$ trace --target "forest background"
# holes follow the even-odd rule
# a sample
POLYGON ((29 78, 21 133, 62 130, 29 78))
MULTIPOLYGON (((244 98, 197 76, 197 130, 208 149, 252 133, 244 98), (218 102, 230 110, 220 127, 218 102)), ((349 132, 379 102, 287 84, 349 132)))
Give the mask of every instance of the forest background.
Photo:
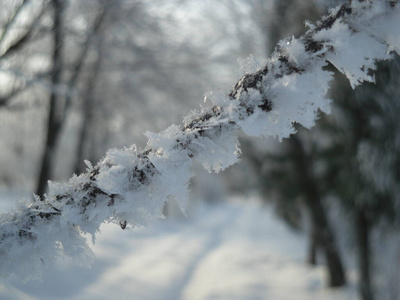
MULTIPOLYGON (((34 192, 41 196, 45 191, 47 180, 65 181, 74 173, 85 171, 84 159, 95 163, 111 148, 136 144, 140 149, 146 146, 145 130, 157 132, 172 124, 176 124, 203 100, 207 91, 228 91, 233 83, 244 73, 252 71, 268 57, 279 40, 292 35, 297 36, 305 31, 304 20, 316 21, 331 7, 342 3, 338 1, 190 1, 162 1, 149 3, 145 1, 25 1, 2 2, 0 45, 0 148, 0 186, 4 194, 30 195, 34 192)), ((261 141, 243 137, 241 141, 243 149, 242 163, 218 175, 205 173, 194 179, 191 186, 194 197, 214 201, 239 195, 245 199, 257 194, 274 208, 278 216, 294 230, 307 233, 309 241, 307 261, 311 266, 320 263, 327 265, 327 286, 339 287, 347 284, 346 268, 358 268, 361 295, 363 299, 373 299, 374 295, 397 300, 399 276, 399 248, 397 204, 399 184, 398 156, 399 138, 398 105, 399 61, 379 65, 375 85, 365 85, 353 90, 339 75, 331 91, 333 114, 328 117, 322 115, 316 127, 310 131, 299 127, 297 135, 282 142, 272 139, 261 141)), ((171 208, 169 214, 178 215, 178 211, 171 208)))

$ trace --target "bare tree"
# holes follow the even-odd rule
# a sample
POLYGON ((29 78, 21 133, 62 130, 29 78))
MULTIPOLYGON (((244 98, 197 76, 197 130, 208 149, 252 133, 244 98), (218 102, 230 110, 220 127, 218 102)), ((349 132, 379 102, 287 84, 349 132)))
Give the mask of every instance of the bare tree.
MULTIPOLYGON (((41 266, 45 259, 55 257, 55 251, 62 250, 71 255, 87 254, 85 240, 80 236, 81 232, 96 235, 103 221, 116 222, 123 230, 129 223, 133 226, 144 224, 158 217, 166 200, 171 197, 182 201, 186 196, 193 160, 199 161, 207 169, 218 172, 238 161, 239 150, 236 130, 241 129, 250 134, 264 136, 266 128, 277 125, 268 118, 279 112, 279 105, 286 105, 287 109, 275 131, 267 131, 269 135, 278 134, 282 137, 287 137, 295 131, 294 122, 310 127, 317 116, 318 109, 325 109, 329 101, 325 97, 332 74, 325 69, 327 62, 336 58, 338 53, 328 44, 337 40, 319 40, 319 34, 337 32, 336 24, 372 22, 366 32, 375 31, 382 33, 379 38, 343 27, 341 33, 354 38, 362 38, 372 46, 382 46, 380 53, 371 52, 364 47, 356 47, 350 37, 345 44, 347 50, 356 48, 362 58, 367 57, 362 65, 365 73, 360 74, 357 80, 363 79, 372 60, 387 58, 387 51, 392 48, 400 52, 399 46, 392 39, 399 32, 388 29, 398 25, 398 10, 388 6, 382 11, 372 4, 352 8, 344 5, 333 11, 293 43, 303 49, 301 59, 296 61, 297 53, 291 53, 290 43, 276 51, 271 59, 257 71, 243 76, 226 96, 214 99, 215 104, 190 114, 185 118, 182 126, 172 126, 159 134, 149 133, 149 143, 145 149, 139 150, 134 146, 119 150, 114 148, 95 166, 88 163, 88 173, 72 177, 68 184, 51 183, 49 192, 41 202, 36 196, 35 201, 20 206, 18 211, 1 216, 0 229, 1 271, 7 273, 26 269, 25 263, 21 269, 21 258, 34 269, 41 266), (291 78, 290 86, 294 91, 289 98, 287 93, 288 83, 281 80, 291 78), (300 101, 304 101, 305 106, 295 106, 300 101), (388 45, 382 41, 381 36, 388 40, 388 45), (311 112, 303 117, 303 111, 311 112), (375 28, 382 23, 387 26, 375 28), (314 101, 308 103, 311 96, 314 101)), ((302 164, 302 171, 309 167, 302 164)))
MULTIPOLYGON (((54 164, 54 157, 60 133, 65 123, 72 101, 76 96, 78 88, 77 83, 82 72, 87 55, 90 47, 103 19, 104 11, 103 7, 95 20, 91 31, 87 35, 80 54, 76 61, 71 73, 70 78, 66 84, 67 91, 64 95, 60 95, 60 91, 58 89, 61 85, 63 81, 63 74, 67 68, 63 55, 65 50, 65 33, 66 29, 63 23, 64 13, 66 2, 63 0, 53 0, 54 19, 53 34, 54 43, 52 80, 52 88, 50 96, 50 103, 47 126, 47 134, 41 166, 36 189, 36 194, 40 195, 44 194, 46 188, 47 182, 51 177, 52 168, 54 164)), ((84 107, 84 109, 90 110, 90 107, 84 107)))
MULTIPOLYGON (((30 0, 24 0, 20 3, 17 3, 15 7, 11 5, 4 8, 8 9, 9 16, 2 26, 0 36, 0 62, 5 61, 28 46, 32 42, 39 38, 41 29, 39 26, 41 19, 47 9, 48 5, 47 1, 37 1, 35 5, 40 8, 35 10, 31 7, 32 1, 30 0), (21 21, 24 14, 28 14, 33 13, 33 17, 27 21, 21 21)), ((14 75, 14 83, 11 89, 7 89, 6 93, 0 96, 0 107, 8 105, 10 101, 19 95, 38 80, 44 77, 45 74, 38 74, 36 78, 32 80, 25 80, 21 84, 21 79, 25 79, 23 75, 18 73, 16 70, 1 69, 1 71, 8 71, 9 74, 14 75)))

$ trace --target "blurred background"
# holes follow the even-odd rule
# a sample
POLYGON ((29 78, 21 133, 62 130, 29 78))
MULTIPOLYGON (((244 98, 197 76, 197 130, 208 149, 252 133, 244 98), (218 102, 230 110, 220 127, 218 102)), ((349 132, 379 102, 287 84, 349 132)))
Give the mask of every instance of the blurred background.
MULTIPOLYGON (((346 1, 322 0, 161 0, 0 0, 0 212, 6 212, 19 197, 45 193, 47 180, 66 181, 74 173, 85 172, 85 159, 95 163, 111 148, 136 144, 140 149, 146 146, 145 131, 159 131, 173 124, 179 124, 185 115, 202 105, 205 93, 209 91, 228 93, 233 84, 247 71, 243 63, 250 54, 261 66, 281 38, 300 35, 306 30, 305 21, 316 21, 331 8, 346 1)), ((304 265, 324 268, 326 276, 324 285, 333 288, 348 288, 354 283, 361 299, 400 299, 400 237, 399 233, 400 189, 399 149, 400 145, 400 59, 379 63, 375 84, 365 84, 353 90, 343 76, 337 73, 331 89, 332 115, 322 115, 312 131, 299 127, 297 135, 281 142, 275 139, 257 140, 242 136, 241 141, 243 153, 241 163, 218 175, 199 170, 191 185, 192 199, 189 205, 194 212, 199 198, 212 203, 233 199, 259 199, 282 222, 305 241, 304 265)), ((244 297, 239 299, 265 299, 244 297)))

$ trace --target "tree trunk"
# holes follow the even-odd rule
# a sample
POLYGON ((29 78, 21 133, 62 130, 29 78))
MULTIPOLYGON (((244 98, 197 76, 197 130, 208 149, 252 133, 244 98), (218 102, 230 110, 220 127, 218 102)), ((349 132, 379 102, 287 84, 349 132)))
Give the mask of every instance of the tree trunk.
POLYGON ((369 239, 370 231, 370 225, 368 219, 365 214, 365 211, 359 210, 356 217, 356 222, 358 247, 359 269, 359 287, 361 298, 364 300, 374 300, 372 289, 370 271, 370 267, 371 263, 370 259, 371 255, 370 250, 370 243, 369 239))
MULTIPOLYGON (((94 109, 95 87, 98 80, 99 75, 103 58, 103 36, 104 35, 100 34, 97 40, 97 59, 94 63, 91 73, 92 75, 90 76, 86 86, 87 87, 82 99, 83 103, 82 111, 83 113, 83 118, 80 130, 78 135, 77 154, 75 159, 74 168, 74 174, 81 174, 84 170, 84 152, 85 144, 87 144, 87 140, 89 137, 89 128, 93 125, 94 119, 94 109)), ((104 18, 105 14, 105 9, 103 8, 96 21, 93 30, 92 37, 97 34, 100 28, 101 23, 104 18)), ((87 52, 91 43, 91 38, 88 38, 86 42, 84 55, 86 55, 87 52)), ((84 56, 82 58, 82 64, 84 56)))
POLYGON ((307 263, 312 266, 316 266, 317 265, 317 261, 318 241, 318 237, 315 226, 316 225, 312 224, 312 227, 309 232, 308 241, 308 248, 307 263))
POLYGON ((295 161, 297 176, 301 182, 302 187, 305 198, 305 204, 310 213, 311 219, 315 232, 315 237, 324 252, 329 276, 329 287, 339 287, 346 284, 345 272, 338 248, 337 249, 335 238, 324 208, 321 201, 321 197, 317 187, 318 182, 314 178, 310 171, 312 168, 312 162, 307 155, 300 140, 296 136, 292 136, 289 140, 289 144, 291 155, 295 161))
POLYGON ((53 30, 54 36, 53 64, 52 81, 52 88, 50 98, 50 104, 47 123, 47 132, 46 139, 39 176, 36 189, 36 195, 42 196, 46 189, 48 180, 51 176, 51 169, 53 162, 57 136, 59 131, 58 112, 58 89, 62 79, 62 51, 63 47, 62 28, 62 11, 63 5, 62 0, 53 0, 52 2, 54 10, 54 26, 53 30))
MULTIPOLYGON (((54 26, 53 30, 54 34, 53 69, 52 78, 52 87, 49 114, 48 118, 46 143, 40 173, 39 180, 37 186, 36 194, 43 195, 47 186, 47 182, 51 177, 54 155, 56 149, 58 137, 61 132, 71 105, 73 96, 72 91, 76 86, 91 44, 94 36, 98 31, 105 13, 103 6, 94 24, 93 31, 88 35, 81 54, 77 60, 67 87, 70 90, 65 94, 63 105, 57 90, 62 81, 62 60, 63 38, 63 30, 62 17, 65 0, 52 0, 54 11, 54 26)), ((84 122, 89 123, 91 122, 85 118, 89 115, 90 118, 91 101, 89 93, 94 89, 94 78, 90 83, 84 99, 84 107, 85 115, 84 122)), ((99 71, 98 62, 96 62, 93 78, 99 71)), ((84 123, 84 131, 87 128, 84 123)), ((86 131, 82 135, 87 136, 86 131)), ((79 151, 83 151, 79 147, 79 151)))
POLYGON ((84 170, 84 166, 83 162, 85 158, 84 157, 84 151, 85 145, 89 136, 89 128, 93 121, 94 99, 94 90, 95 86, 98 76, 100 69, 101 59, 100 57, 95 63, 93 74, 90 78, 87 85, 87 89, 83 98, 83 106, 82 110, 83 114, 83 118, 80 130, 78 137, 77 151, 74 167, 74 174, 81 174, 84 170))
POLYGON ((329 224, 325 211, 319 198, 318 197, 312 198, 311 197, 306 201, 308 210, 310 210, 312 219, 315 223, 316 229, 315 231, 316 239, 320 244, 323 249, 326 260, 327 267, 329 276, 329 287, 339 287, 345 285, 346 281, 344 269, 336 243, 333 232, 329 224))

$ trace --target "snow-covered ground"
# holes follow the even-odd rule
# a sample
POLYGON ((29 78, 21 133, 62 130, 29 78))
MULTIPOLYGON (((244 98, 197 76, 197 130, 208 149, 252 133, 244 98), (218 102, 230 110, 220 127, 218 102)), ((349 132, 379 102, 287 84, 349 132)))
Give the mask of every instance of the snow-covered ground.
POLYGON ((321 300, 334 299, 357 299, 357 293, 353 285, 343 290, 330 290, 325 287, 325 273, 322 267, 311 268, 304 265, 305 249, 305 237, 292 232, 274 216, 270 209, 263 207, 254 199, 245 201, 234 200, 212 205, 201 204, 191 218, 159 221, 150 228, 140 228, 130 231, 123 231, 117 226, 110 224, 103 225, 101 234, 93 247, 97 259, 91 269, 74 264, 68 257, 51 265, 44 270, 43 282, 33 281, 24 284, 15 278, 0 283, 0 299, 142 299, 186 299, 190 300, 203 299, 267 299, 280 300, 289 299, 304 300, 315 299, 321 300))

